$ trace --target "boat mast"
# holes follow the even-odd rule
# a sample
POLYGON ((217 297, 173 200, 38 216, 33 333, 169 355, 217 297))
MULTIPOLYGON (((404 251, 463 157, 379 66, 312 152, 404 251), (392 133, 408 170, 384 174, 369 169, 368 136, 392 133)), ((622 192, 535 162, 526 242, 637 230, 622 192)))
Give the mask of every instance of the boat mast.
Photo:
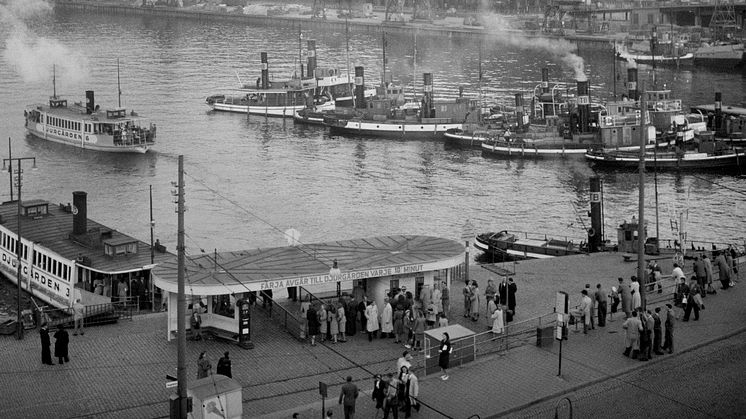
POLYGON ((298 59, 300 70, 300 79, 302 80, 304 77, 304 68, 302 58, 302 33, 301 26, 299 23, 298 42, 299 40, 298 49, 299 54, 298 59))
MULTIPOLYGON (((645 284, 646 280, 645 275, 645 262, 644 258, 645 242, 645 232, 644 203, 645 191, 644 193, 645 179, 645 149, 647 138, 647 126, 648 128, 647 113, 644 94, 640 99, 640 104, 641 114, 640 121, 641 129, 639 159, 639 187, 638 214, 638 245, 637 254, 638 258, 637 271, 637 277, 639 278, 640 284, 645 284)), ((642 309, 646 310, 646 285, 641 285, 639 288, 642 309)))
POLYGON ((117 58, 117 93, 119 94, 119 98, 117 107, 121 108, 122 106, 122 86, 120 82, 119 81, 119 58, 117 58))
POLYGON ((650 47, 652 59, 652 65, 653 87, 655 91, 657 89, 656 70, 655 52, 655 48, 657 44, 657 30, 656 26, 653 26, 652 29, 650 43, 650 47))
POLYGON ((415 29, 414 36, 414 41, 413 62, 413 79, 412 83, 413 95, 413 100, 417 101, 416 94, 416 82, 417 78, 416 67, 416 60, 417 46, 416 42, 417 38, 417 29, 415 29))
POLYGON ((482 83, 482 41, 480 40, 478 47, 478 88, 479 100, 478 119, 478 123, 482 124, 482 110, 483 106, 482 83))
POLYGON ((53 99, 57 99, 56 92, 56 65, 53 65, 53 99))
POLYGON ((383 71, 382 86, 384 90, 384 98, 387 98, 387 94, 386 73, 386 63, 387 65, 386 52, 387 42, 386 40, 385 31, 382 31, 382 65, 383 71))
POLYGON ((353 109, 356 109, 356 95, 352 84, 350 81, 350 57, 349 50, 350 52, 349 45, 349 29, 348 20, 345 16, 345 27, 346 49, 346 60, 348 87, 351 93, 353 105, 353 109))

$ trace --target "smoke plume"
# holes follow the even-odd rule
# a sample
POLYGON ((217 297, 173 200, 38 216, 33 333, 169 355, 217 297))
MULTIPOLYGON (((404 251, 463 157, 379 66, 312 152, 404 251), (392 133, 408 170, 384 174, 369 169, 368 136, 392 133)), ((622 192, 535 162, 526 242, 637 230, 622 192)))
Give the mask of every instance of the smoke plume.
POLYGON ((579 81, 586 81, 587 77, 584 71, 584 59, 576 54, 577 47, 572 43, 563 39, 552 39, 541 37, 528 37, 520 33, 505 30, 511 26, 508 21, 498 15, 490 14, 483 14, 484 24, 485 28, 493 35, 492 39, 499 43, 525 50, 533 50, 542 51, 550 54, 555 58, 573 70, 575 79, 579 81))
POLYGON ((88 73, 85 57, 72 51, 57 40, 39 36, 32 31, 26 23, 30 20, 42 18, 52 11, 52 6, 47 2, 40 0, 12 0, 4 4, 0 4, 0 23, 9 29, 9 33, 2 56, 12 69, 26 82, 31 83, 51 80, 54 65, 57 70, 57 76, 69 82, 75 82, 84 79, 88 73))

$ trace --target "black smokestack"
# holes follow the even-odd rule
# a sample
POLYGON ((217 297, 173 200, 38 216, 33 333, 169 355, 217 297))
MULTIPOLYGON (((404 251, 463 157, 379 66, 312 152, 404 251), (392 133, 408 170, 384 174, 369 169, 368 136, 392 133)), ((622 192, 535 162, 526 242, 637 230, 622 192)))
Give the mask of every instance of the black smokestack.
POLYGON ((590 120, 590 109, 589 86, 589 82, 577 80, 577 101, 579 124, 579 129, 580 133, 585 133, 589 132, 590 120))
POLYGON ((90 90, 85 91, 86 97, 86 113, 88 114, 92 114, 95 110, 95 106, 94 91, 90 90))
POLYGON ((267 52, 261 52, 261 89, 269 89, 269 78, 268 65, 267 52))
POLYGON ((307 43, 308 54, 307 63, 307 71, 308 77, 315 77, 314 71, 317 67, 316 49, 316 45, 315 40, 308 40, 307 43))
POLYGON ((594 176, 590 178, 591 227, 588 232, 588 241, 590 253, 599 251, 602 243, 603 230, 602 209, 601 210, 602 201, 601 182, 599 176, 594 176))
POLYGON ((517 123, 517 128, 520 133, 523 129, 523 117, 524 113, 523 104, 523 98, 521 93, 515 93, 515 108, 517 123))
POLYGON ((549 86, 549 69, 547 68, 542 68, 542 79, 541 83, 542 93, 546 94, 550 93, 549 86))
POLYGON ((433 77, 432 73, 423 73, 424 99, 424 105, 425 105, 421 111, 424 117, 433 117, 434 110, 433 97, 433 77))
POLYGON ((73 234, 78 235, 87 234, 87 193, 82 191, 73 191, 73 234))
POLYGON ((355 66, 355 78, 354 82, 355 84, 355 88, 356 108, 361 109, 366 108, 365 94, 364 87, 364 67, 360 66, 355 66))
POLYGON ((715 132, 719 132, 722 125, 723 119, 723 94, 719 92, 715 92, 715 132))
POLYGON ((639 100, 639 94, 637 84, 638 79, 638 75, 637 68, 627 68, 628 78, 628 90, 629 98, 635 101, 639 100))

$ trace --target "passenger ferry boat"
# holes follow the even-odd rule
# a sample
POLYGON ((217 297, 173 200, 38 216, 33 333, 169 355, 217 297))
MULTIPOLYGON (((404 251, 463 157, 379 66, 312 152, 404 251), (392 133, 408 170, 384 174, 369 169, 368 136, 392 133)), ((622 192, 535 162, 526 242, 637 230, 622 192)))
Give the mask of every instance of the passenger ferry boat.
POLYGON ((26 130, 33 136, 46 140, 91 150, 124 153, 145 153, 155 144, 156 126, 141 118, 133 109, 128 115, 126 110, 120 106, 100 113, 100 106, 95 104, 94 91, 86 91, 86 104, 76 103, 69 107, 67 100, 56 96, 56 76, 53 76, 53 95, 49 99, 48 104, 40 104, 28 105, 24 112, 26 130))
POLYGON ((35 137, 80 148, 107 152, 130 153, 145 153, 155 144, 156 126, 142 119, 133 110, 128 114, 125 108, 117 108, 101 112, 99 106, 94 104, 94 91, 86 91, 86 106, 79 103, 69 106, 67 100, 54 96, 50 97, 48 104, 29 105, 24 112, 26 130, 35 137))
MULTIPOLYGON (((154 291, 149 271, 158 263, 173 255, 165 252, 165 248, 155 243, 152 263, 150 245, 93 221, 87 218, 87 192, 73 192, 73 203, 55 205, 41 199, 25 200, 20 203, 22 224, 21 248, 21 287, 35 298, 57 308, 69 309, 78 297, 85 306, 138 302, 142 308, 150 304, 154 291)), ((17 256, 19 215, 17 200, 0 203, 0 273, 16 285, 18 280, 18 260, 17 256)))
POLYGON ((543 259, 564 256, 588 253, 587 244, 583 242, 575 243, 571 240, 566 238, 558 239, 549 238, 545 235, 516 232, 509 232, 505 230, 498 232, 489 232, 480 234, 475 237, 474 245, 478 249, 494 257, 498 260, 510 260, 543 259))

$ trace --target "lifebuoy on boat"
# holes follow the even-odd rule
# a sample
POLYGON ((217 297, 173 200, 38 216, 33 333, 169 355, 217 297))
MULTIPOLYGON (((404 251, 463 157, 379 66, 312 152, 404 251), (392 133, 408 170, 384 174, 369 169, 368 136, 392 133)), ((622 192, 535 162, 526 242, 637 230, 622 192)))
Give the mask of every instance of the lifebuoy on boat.
POLYGON ((596 232, 595 233, 595 229, 591 227, 591 228, 588 229, 588 237, 594 237, 596 232))
POLYGON ((334 75, 334 71, 333 69, 329 69, 328 74, 330 77, 334 75))

